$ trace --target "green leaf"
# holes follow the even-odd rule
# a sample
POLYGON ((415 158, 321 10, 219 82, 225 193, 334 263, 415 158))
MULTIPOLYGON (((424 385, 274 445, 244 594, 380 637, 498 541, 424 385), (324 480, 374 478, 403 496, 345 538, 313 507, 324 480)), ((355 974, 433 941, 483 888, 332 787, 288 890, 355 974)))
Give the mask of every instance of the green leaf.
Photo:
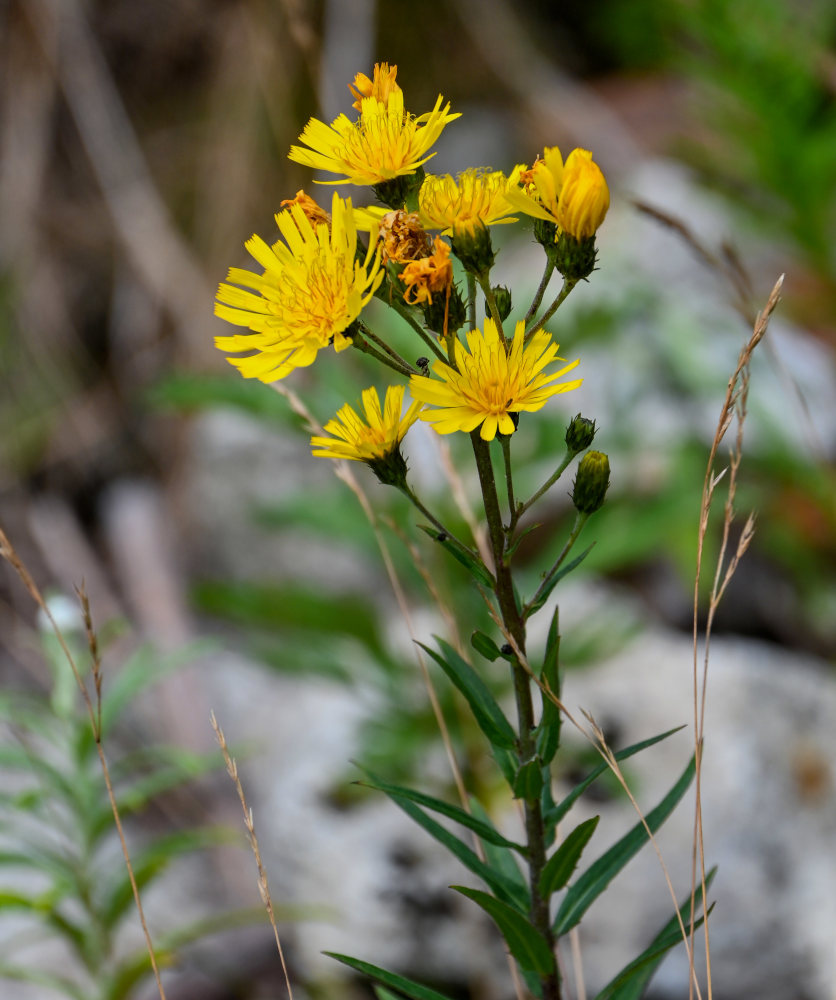
POLYGON ((520 767, 515 777, 512 790, 514 798, 529 801, 538 799, 542 791, 544 784, 543 765, 539 757, 534 757, 520 767))
POLYGON ((450 538, 445 532, 441 532, 427 525, 419 524, 418 527, 441 546, 469 571, 476 581, 486 588, 493 589, 495 582, 493 575, 488 571, 483 562, 450 538))
POLYGON ((594 541, 578 556, 569 563, 561 568, 544 583, 542 592, 538 595, 536 599, 528 608, 525 615, 526 619, 538 611, 545 604, 558 582, 575 569, 586 557, 595 545, 594 541))
MULTIPOLYGON (((519 897, 528 900, 529 892, 527 877, 523 874, 516 854, 509 848, 494 844, 488 841, 483 841, 483 849, 487 863, 491 868, 517 887, 519 897)), ((486 811, 478 800, 471 796, 470 803, 472 812, 477 818, 489 823, 490 819, 486 811)), ((528 852, 523 846, 523 854, 528 852)))
POLYGON ((546 940, 525 916, 489 894, 463 886, 454 885, 450 887, 471 899, 489 914, 497 925, 511 953, 523 968, 542 974, 550 974, 554 969, 554 957, 546 940))
POLYGON ((502 836, 489 821, 479 819, 459 807, 435 798, 424 793, 388 783, 378 777, 366 768, 359 765, 371 781, 358 783, 381 791, 388 795, 401 797, 439 813, 472 830, 484 841, 516 850, 522 853, 526 852, 525 846, 509 840, 502 836))
POLYGON ((542 527, 542 523, 538 522, 530 525, 520 532, 506 551, 505 556, 506 564, 509 564, 520 544, 527 535, 539 528, 542 527))
MULTIPOLYGON (((555 918, 554 929, 556 936, 561 936, 579 923, 584 913, 611 881, 648 840, 648 835, 644 825, 640 821, 632 829, 586 870, 569 889, 555 918)), ((695 769, 695 759, 693 756, 682 775, 662 801, 644 817, 652 834, 658 829, 671 813, 685 793, 693 778, 695 769)))
POLYGON ((418 643, 440 666, 469 703, 477 723, 492 745, 510 749, 514 747, 516 739, 514 731, 486 684, 476 672, 450 645, 440 638, 435 637, 443 656, 421 643, 418 643))
MULTIPOLYGON (((681 929, 676 914, 662 928, 645 951, 621 970, 596 996, 594 1000, 641 1000, 645 990, 667 952, 683 941, 681 929)), ((689 921, 691 902, 690 893, 678 909, 687 933, 690 933, 689 921)), ((706 891, 710 885, 716 873, 716 866, 706 875, 706 891)), ((694 921, 694 931, 703 924, 705 917, 701 917, 694 921)), ((710 915, 713 904, 708 911, 710 915)))
POLYGON ((494 640, 484 633, 477 630, 471 634, 471 644, 475 650, 487 660, 493 662, 502 655, 501 651, 494 640))
POLYGON ((373 987, 377 1000, 401 1000, 401 995, 393 992, 380 985, 376 985, 373 987))
MULTIPOLYGON (((537 743, 538 751, 544 763, 549 764, 553 759, 559 747, 561 728, 561 711, 546 693, 542 691, 542 708, 541 719, 537 729, 537 743)), ((541 677, 543 681, 559 699, 560 696, 559 659, 560 636, 559 631, 559 608, 555 607, 549 630, 541 677)))
POLYGON ((325 954, 386 986, 393 988, 412 1000, 451 1000, 442 994, 430 988, 417 983, 412 980, 363 961, 342 954, 325 951, 325 954))
POLYGON ((526 912, 529 905, 528 887, 521 887, 484 862, 465 844, 447 829, 427 815, 411 801, 403 796, 392 792, 386 792, 389 798, 453 854, 471 871, 482 879, 497 895, 522 912, 526 912))
POLYGON ((600 816, 595 816, 576 827, 566 838, 544 867, 539 884, 541 895, 547 899, 555 892, 564 887, 568 882, 581 857, 582 853, 597 827, 600 816))
MULTIPOLYGON (((546 818, 547 829, 552 830, 563 819, 577 800, 594 781, 609 770, 609 766, 606 762, 602 762, 566 796, 546 818)), ((680 731, 685 726, 678 726, 656 736, 629 746, 615 754, 615 759, 619 762, 659 742, 680 731)))

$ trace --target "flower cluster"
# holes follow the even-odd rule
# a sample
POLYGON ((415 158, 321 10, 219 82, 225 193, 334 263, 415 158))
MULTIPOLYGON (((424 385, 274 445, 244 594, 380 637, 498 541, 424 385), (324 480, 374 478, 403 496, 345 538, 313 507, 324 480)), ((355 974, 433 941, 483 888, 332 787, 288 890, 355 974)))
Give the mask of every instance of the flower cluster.
POLYGON ((283 203, 276 219, 281 239, 271 245, 255 235, 245 245, 263 272, 232 268, 217 292, 216 316, 248 331, 215 338, 243 376, 270 383, 314 362, 320 351, 332 346, 337 353, 353 345, 408 380, 412 399, 402 417, 405 386, 388 388, 382 409, 376 388, 362 392, 364 419, 347 403, 312 441, 315 455, 364 461, 386 482, 401 483, 405 474, 399 447, 409 428, 420 418, 441 434, 477 432, 483 441, 515 433, 522 412, 539 410, 551 396, 578 388, 582 380, 561 381, 579 362, 564 363, 544 324, 577 280, 590 274, 595 262, 595 234, 609 207, 608 185, 590 153, 576 148, 564 161, 557 147, 548 147, 532 166, 516 165, 509 173, 470 167, 457 176, 425 174, 424 169, 443 130, 459 117, 440 94, 431 110, 416 116, 407 110, 395 67, 381 62, 369 77, 359 72, 349 87, 356 116, 341 114, 329 124, 312 117, 289 152, 289 159, 335 177, 318 183, 370 186, 382 205, 355 210, 351 201, 334 194, 328 212, 303 191, 283 203), (550 265, 542 289, 555 266, 565 279, 556 303, 536 319, 542 291, 524 320, 515 321, 513 336, 502 328, 512 308, 511 293, 487 280, 495 262, 490 227, 518 223, 520 214, 531 218, 550 265), (433 357, 411 364, 369 327, 365 309, 376 295, 406 317, 433 357), (484 292, 485 317, 477 321, 476 285, 484 292), (456 282, 454 259, 466 275, 467 296, 456 282))

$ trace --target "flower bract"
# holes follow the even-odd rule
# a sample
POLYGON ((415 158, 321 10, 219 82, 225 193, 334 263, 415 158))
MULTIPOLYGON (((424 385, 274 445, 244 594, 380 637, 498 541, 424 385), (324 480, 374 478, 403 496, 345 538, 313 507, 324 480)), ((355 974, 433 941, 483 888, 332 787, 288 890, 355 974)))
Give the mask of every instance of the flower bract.
POLYGON ((332 343, 337 352, 351 345, 351 338, 344 333, 365 307, 384 277, 373 240, 364 261, 357 258, 357 235, 350 201, 333 196, 330 228, 324 221, 314 225, 297 200, 275 218, 284 241, 277 241, 272 247, 256 235, 246 242, 247 249, 264 270, 261 275, 241 268, 231 268, 226 281, 219 286, 214 314, 252 332, 214 338, 218 349, 234 353, 253 352, 243 358, 227 358, 245 377, 270 382, 280 379, 296 368, 311 365, 320 349, 332 343))
POLYGON ((583 380, 557 383, 557 379, 577 366, 577 360, 551 372, 545 370, 552 362, 564 360, 557 357, 558 347, 546 331, 538 330, 526 346, 524 322, 517 323, 513 339, 508 344, 489 317, 485 320, 484 333, 475 329, 467 334, 467 347, 457 340, 453 346, 457 370, 441 361, 436 361, 431 368, 436 378, 414 375, 409 380, 412 397, 434 408, 421 411, 420 419, 430 422, 439 433, 446 434, 456 431, 471 432, 480 426, 480 436, 488 442, 498 433, 512 434, 516 426, 511 414, 539 410, 550 396, 577 388, 583 380))
POLYGON ((325 424, 324 429, 329 436, 312 436, 311 441, 314 456, 363 461, 369 463, 385 460, 398 450, 401 441, 417 418, 422 406, 420 402, 413 402, 402 416, 405 386, 388 387, 382 409, 377 390, 373 387, 364 390, 362 394, 363 419, 349 403, 341 407, 335 418, 325 424))
POLYGON ((349 183, 372 186, 413 173, 433 155, 430 150, 447 124, 460 116, 450 112, 450 103, 444 104, 440 94, 432 111, 417 117, 405 112, 402 90, 390 90, 385 105, 373 95, 361 98, 361 113, 358 122, 352 122, 346 115, 339 115, 330 126, 312 117, 298 140, 304 145, 291 147, 289 158, 311 168, 341 175, 338 179, 324 183, 349 183))

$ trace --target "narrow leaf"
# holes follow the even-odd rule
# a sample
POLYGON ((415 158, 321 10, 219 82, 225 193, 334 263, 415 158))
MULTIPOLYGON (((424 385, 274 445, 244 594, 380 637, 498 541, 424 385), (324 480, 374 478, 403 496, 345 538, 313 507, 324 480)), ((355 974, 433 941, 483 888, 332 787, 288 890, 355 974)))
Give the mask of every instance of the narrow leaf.
POLYGON ((369 777, 370 781, 357 783, 381 791, 388 795, 399 796, 439 813, 472 830, 484 841, 512 849, 525 853, 525 846, 504 838, 489 821, 479 819, 457 806, 450 804, 418 791, 391 784, 381 779, 372 772, 361 766, 361 770, 369 777))
POLYGON ((481 860, 472 850, 457 837, 426 814, 409 800, 398 794, 386 792, 393 802, 451 852, 471 871, 484 881, 496 894, 521 912, 526 912, 529 905, 529 898, 527 889, 516 884, 481 860))
POLYGON ((412 1000, 449 1000, 449 998, 432 989, 400 975, 393 973, 371 964, 345 955, 326 951, 325 954, 367 976, 385 986, 395 989, 412 1000))
MULTIPOLYGON (((632 829, 586 870, 569 889, 557 914, 554 924, 555 935, 561 936, 579 923, 584 913, 611 881, 648 840, 648 835, 643 824, 639 821, 632 829)), ((667 818, 681 799, 693 779, 695 768, 695 760, 693 756, 683 774, 662 801, 644 818, 651 832, 655 832, 667 818)))
MULTIPOLYGON (((606 762, 602 762, 566 796, 546 818, 547 827, 553 830, 556 825, 563 819, 577 800, 595 780, 610 769, 606 762)), ((680 731, 685 726, 678 726, 656 736, 629 746, 615 754, 615 759, 619 762, 659 742, 680 731)))
POLYGON ((545 604, 558 582, 575 569, 586 557, 595 545, 594 541, 578 556, 569 563, 562 567, 542 585, 542 592, 538 593, 535 601, 528 607, 525 617, 528 618, 539 610, 545 604))
POLYGON ((554 957, 546 940, 525 916, 489 894, 467 887, 454 885, 450 887, 471 899, 489 914, 497 925, 511 953, 523 968, 542 974, 550 974, 554 969, 554 957))
MULTIPOLYGON (((537 728, 537 741, 538 751, 545 764, 549 764, 553 759, 559 746, 561 726, 561 715, 560 710, 551 698, 543 691, 541 720, 537 728)), ((544 658, 542 676, 544 682, 556 696, 560 698, 559 657, 560 636, 559 631, 559 608, 555 607, 550 625, 544 658)))
MULTIPOLYGON (((520 867, 517 856, 511 849, 483 841, 483 847, 486 860, 491 868, 517 887, 520 898, 528 899, 529 892, 527 879, 520 867)), ((472 813, 478 818, 490 823, 490 818, 480 802, 471 796, 470 801, 472 813)), ((523 853, 528 854, 524 847, 523 853)))
POLYGON ((543 766, 539 757, 535 757, 521 765, 516 775, 513 786, 513 792, 514 798, 529 801, 535 800, 539 798, 544 785, 543 766))
POLYGON ((494 745, 509 749, 515 745, 515 733, 486 684, 476 672, 450 645, 440 638, 435 637, 442 651, 442 656, 423 644, 419 644, 440 666, 469 703, 478 724, 490 742, 494 745))
POLYGON ((418 527, 439 544, 467 569, 476 580, 485 587, 491 589, 495 586, 495 581, 492 575, 487 569, 481 560, 475 557, 467 550, 451 539, 448 535, 428 526, 419 523, 418 527))
POLYGON ((495 641, 483 632, 476 630, 471 634, 471 644, 475 650, 487 660, 493 662, 502 655, 500 650, 495 641))
POLYGON ((596 816, 583 822, 570 833, 549 860, 543 870, 539 883, 541 895, 547 899, 556 891, 563 888, 568 882, 581 857, 582 853, 597 827, 600 817, 596 816))
MULTIPOLYGON (((645 951, 621 970, 596 996, 594 1000, 641 1000, 645 990, 667 952, 683 941, 681 929, 676 914, 662 928, 645 951)), ((691 901, 689 894, 679 908, 679 913, 685 926, 686 933, 690 933, 689 922, 691 901)), ((717 870, 715 866, 706 876, 706 889, 711 883, 717 870)), ((701 917, 694 922, 693 930, 697 930, 703 923, 706 917, 701 917)), ((710 915, 713 904, 708 911, 710 915)))

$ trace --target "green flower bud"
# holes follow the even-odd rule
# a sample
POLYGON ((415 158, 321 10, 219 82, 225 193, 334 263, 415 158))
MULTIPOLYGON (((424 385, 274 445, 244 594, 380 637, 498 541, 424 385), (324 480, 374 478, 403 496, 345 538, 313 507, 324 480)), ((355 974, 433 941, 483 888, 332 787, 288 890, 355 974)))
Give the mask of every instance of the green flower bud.
POLYGON ((466 307, 456 286, 451 285, 449 299, 441 294, 434 295, 431 302, 423 307, 424 320, 427 328, 442 336, 445 329, 445 315, 446 317, 446 329, 449 334, 455 332, 463 326, 466 320, 466 307))
POLYGON ((595 422, 583 417, 579 412, 568 425, 565 436, 565 442, 569 451, 576 454, 587 449, 592 444, 596 431, 595 422))
POLYGON ((415 172, 378 183, 372 188, 377 199, 392 210, 401 210, 406 206, 409 211, 417 210, 418 193, 425 179, 425 172, 423 167, 419 167, 415 172))
MULTIPOLYGON (((509 317, 512 307, 512 297, 509 289, 502 285, 492 286, 498 312, 502 321, 509 317)), ((486 304, 485 314, 491 314, 486 304)))
POLYGON ((554 257, 554 263, 561 275, 568 280, 576 281, 587 278, 595 268, 596 258, 595 235, 579 239, 562 230, 557 241, 554 257))
POLYGON ((490 233, 488 229, 480 219, 472 219, 465 223, 454 223, 453 227, 452 244, 453 253, 458 257, 466 271, 478 276, 487 274, 495 263, 495 255, 493 251, 490 233))
POLYGON ((575 480, 573 485, 572 502, 579 513, 588 515, 594 513, 603 505, 609 485, 609 479, 610 469, 607 455, 597 451, 590 451, 584 456, 579 464, 575 480))
POLYGON ((366 463, 374 473, 381 484, 394 486, 398 488, 405 488, 408 469, 399 447, 379 457, 366 459, 366 463))

